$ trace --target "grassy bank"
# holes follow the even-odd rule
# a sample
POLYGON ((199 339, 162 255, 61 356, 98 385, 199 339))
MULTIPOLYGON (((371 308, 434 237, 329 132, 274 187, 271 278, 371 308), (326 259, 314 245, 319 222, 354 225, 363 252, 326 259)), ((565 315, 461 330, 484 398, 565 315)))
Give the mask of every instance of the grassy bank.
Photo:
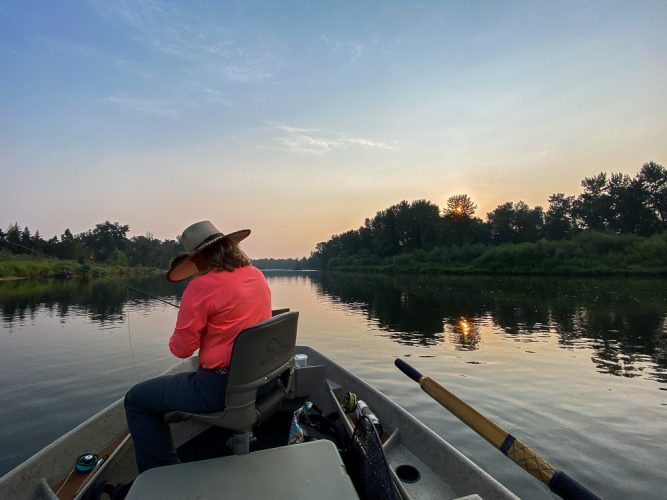
POLYGON ((543 240, 533 243, 507 244, 491 247, 476 246, 440 248, 427 252, 421 250, 374 262, 367 259, 337 259, 328 269, 345 271, 362 271, 400 273, 443 274, 545 275, 572 276, 612 276, 616 275, 639 276, 667 276, 667 233, 647 238, 590 233, 583 233, 570 240, 552 241, 543 240))
POLYGON ((149 274, 157 271, 154 269, 143 267, 133 267, 115 266, 96 263, 89 263, 83 264, 73 261, 50 259, 25 255, 16 255, 5 252, 0 252, 0 279, 19 278, 36 279, 59 278, 82 278, 102 274, 108 276, 131 276, 149 274))

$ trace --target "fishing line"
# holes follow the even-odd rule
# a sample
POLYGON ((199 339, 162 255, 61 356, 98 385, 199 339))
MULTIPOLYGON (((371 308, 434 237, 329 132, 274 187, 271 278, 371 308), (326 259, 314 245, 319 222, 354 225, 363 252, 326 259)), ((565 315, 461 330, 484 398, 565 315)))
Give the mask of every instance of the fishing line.
POLYGON ((68 475, 65 479, 56 493, 55 492, 56 498, 60 492, 67 483, 70 478, 74 472, 76 468, 72 468, 72 469, 68 475))
MULTIPOLYGON (((98 277, 105 279, 113 283, 143 294, 148 296, 154 299, 179 309, 179 305, 175 304, 143 290, 137 288, 125 283, 112 279, 100 272, 95 270, 88 266, 82 264, 81 267, 98 277)), ((35 249, 24 246, 24 245, 7 240, 3 237, 0 241, 29 251, 33 256, 35 249)), ((73 266, 64 259, 57 257, 48 255, 40 250, 36 251, 48 259, 53 259, 62 262, 68 266, 73 266)))
POLYGON ((129 348, 131 356, 133 367, 137 379, 139 379, 139 375, 135 360, 135 357, 133 352, 133 348, 131 336, 130 317, 130 310, 129 306, 130 296, 130 291, 131 290, 127 289, 127 302, 128 306, 127 311, 127 316, 126 320, 128 333, 128 338, 129 348))
MULTIPOLYGON (((154 299, 179 309, 179 305, 172 303, 146 291, 113 279, 85 265, 85 270, 90 272, 98 277, 102 278, 115 284, 125 287, 127 294, 127 301, 129 304, 130 294, 130 290, 136 291, 154 299)), ((128 307, 127 316, 128 341, 134 372, 138 379, 139 375, 133 350, 131 335, 130 312, 128 307)), ((0 241, 14 246, 29 251, 32 256, 35 252, 35 249, 8 240, 3 237, 0 241)), ((64 259, 54 256, 49 255, 39 250, 36 251, 47 259, 51 259, 59 261, 63 263, 67 266, 73 266, 64 259)))

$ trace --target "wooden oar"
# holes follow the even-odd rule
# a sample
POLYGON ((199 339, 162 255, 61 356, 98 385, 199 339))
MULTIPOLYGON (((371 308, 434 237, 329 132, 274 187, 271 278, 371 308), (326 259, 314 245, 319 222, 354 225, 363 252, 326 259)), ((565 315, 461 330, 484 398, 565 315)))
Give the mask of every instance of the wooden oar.
POLYGON ((401 359, 397 358, 394 363, 401 371, 420 385, 422 389, 439 403, 474 430, 516 463, 545 484, 555 493, 565 499, 580 499, 591 500, 599 498, 575 480, 560 470, 555 470, 553 466, 510 434, 429 377, 425 376, 401 359))

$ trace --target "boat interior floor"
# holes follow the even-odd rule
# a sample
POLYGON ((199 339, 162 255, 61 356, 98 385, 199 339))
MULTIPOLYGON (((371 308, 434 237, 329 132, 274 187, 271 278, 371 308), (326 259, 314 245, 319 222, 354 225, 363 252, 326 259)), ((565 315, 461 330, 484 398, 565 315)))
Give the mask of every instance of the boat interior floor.
MULTIPOLYGON (((184 463, 233 455, 232 449, 226 445, 233 435, 232 431, 217 427, 211 427, 206 430, 181 446, 177 450, 180 460, 184 463)), ((250 452, 268 449, 288 445, 289 432, 294 410, 290 409, 277 412, 266 421, 253 429, 253 438, 250 443, 250 452)))

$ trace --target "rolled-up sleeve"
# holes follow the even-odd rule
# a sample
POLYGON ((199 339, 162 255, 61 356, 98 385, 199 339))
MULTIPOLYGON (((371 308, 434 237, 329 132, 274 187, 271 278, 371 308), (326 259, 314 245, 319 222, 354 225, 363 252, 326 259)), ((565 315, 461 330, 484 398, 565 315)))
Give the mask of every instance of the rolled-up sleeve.
POLYGON ((180 304, 175 329, 169 341, 169 348, 173 355, 179 358, 186 358, 191 356, 200 346, 202 332, 206 328, 207 322, 207 308, 202 296, 191 282, 185 290, 180 304))

